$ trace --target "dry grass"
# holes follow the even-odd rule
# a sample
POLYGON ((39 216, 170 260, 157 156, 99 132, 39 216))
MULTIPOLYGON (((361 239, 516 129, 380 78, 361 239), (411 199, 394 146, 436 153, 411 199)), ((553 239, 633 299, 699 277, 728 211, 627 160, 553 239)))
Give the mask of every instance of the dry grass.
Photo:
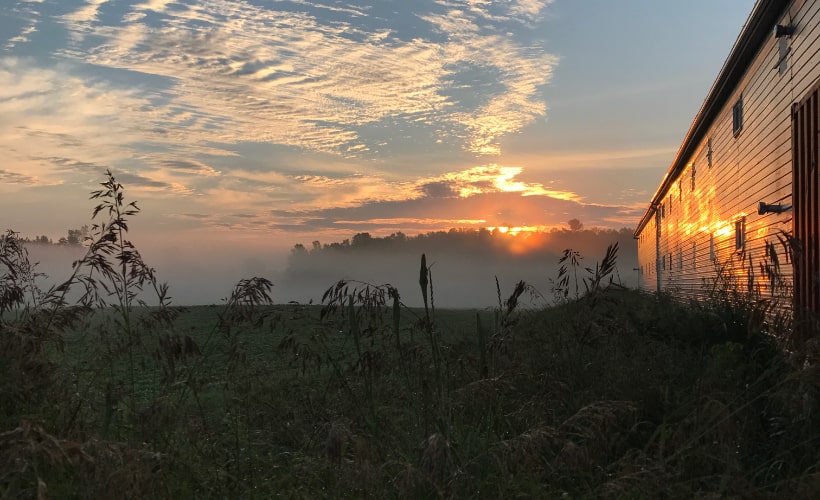
POLYGON ((94 213, 110 216, 93 229, 87 252, 66 284, 42 292, 37 288, 36 273, 13 232, 0 239, 0 403, 0 498, 104 498, 257 497, 570 498, 811 498, 820 495, 820 374, 816 337, 796 354, 783 351, 778 341, 787 335, 754 315, 756 304, 716 296, 713 303, 690 306, 609 285, 618 253, 614 246, 584 278, 579 255, 568 250, 555 292, 562 305, 541 310, 521 311, 518 298, 529 288, 520 282, 492 315, 471 329, 450 332, 434 302, 432 272, 422 261, 419 286, 428 306, 420 312, 404 307, 394 287, 342 281, 329 289, 321 312, 300 306, 271 307, 271 283, 258 277, 239 282, 224 306, 187 313, 212 318, 203 329, 189 325, 184 312, 170 306, 167 291, 130 242, 123 240, 137 205, 125 204, 121 186, 109 175, 94 213), (68 289, 83 291, 79 305, 65 302, 68 289), (140 305, 149 293, 158 307, 140 305))

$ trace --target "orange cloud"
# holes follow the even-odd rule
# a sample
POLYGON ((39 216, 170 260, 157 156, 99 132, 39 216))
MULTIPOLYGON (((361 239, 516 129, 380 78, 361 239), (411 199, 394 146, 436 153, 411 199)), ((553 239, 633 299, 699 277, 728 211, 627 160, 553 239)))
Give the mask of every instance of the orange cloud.
POLYGON ((512 192, 519 193, 523 196, 545 196, 562 200, 580 202, 582 197, 573 192, 548 189, 539 183, 527 183, 513 180, 524 171, 522 167, 504 167, 494 164, 472 168, 462 171, 445 174, 433 180, 443 180, 451 183, 461 197, 467 197, 479 194, 497 192, 512 192))

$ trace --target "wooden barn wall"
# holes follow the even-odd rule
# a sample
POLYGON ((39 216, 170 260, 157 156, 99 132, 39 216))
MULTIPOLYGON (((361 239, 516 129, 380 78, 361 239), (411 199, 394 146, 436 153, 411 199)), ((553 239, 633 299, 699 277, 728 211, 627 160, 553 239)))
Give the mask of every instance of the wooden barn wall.
POLYGON ((662 289, 684 297, 705 298, 711 286, 728 284, 742 290, 753 287, 764 295, 773 297, 786 306, 791 302, 790 284, 792 268, 786 247, 781 242, 783 236, 792 232, 792 213, 758 215, 757 206, 760 201, 770 204, 791 204, 792 182, 791 106, 809 92, 820 78, 820 2, 795 0, 779 24, 796 24, 796 33, 784 42, 788 47, 785 72, 779 68, 783 49, 773 35, 766 41, 692 157, 687 159, 687 166, 664 197, 660 208, 660 235, 656 249, 654 217, 638 236, 639 258, 643 288, 656 290, 657 277, 650 273, 658 269, 662 289), (733 134, 733 106, 743 96, 743 126, 739 133, 733 134), (745 247, 742 252, 736 249, 736 227, 745 220, 745 247), (774 267, 775 260, 780 263, 779 270, 783 282, 774 287, 766 270, 774 267), (660 256, 658 265, 654 266, 656 251, 660 256))
POLYGON ((657 291, 657 278, 656 267, 657 263, 656 256, 657 247, 656 242, 656 228, 655 217, 652 217, 638 238, 638 255, 640 282, 640 288, 647 290, 657 291))

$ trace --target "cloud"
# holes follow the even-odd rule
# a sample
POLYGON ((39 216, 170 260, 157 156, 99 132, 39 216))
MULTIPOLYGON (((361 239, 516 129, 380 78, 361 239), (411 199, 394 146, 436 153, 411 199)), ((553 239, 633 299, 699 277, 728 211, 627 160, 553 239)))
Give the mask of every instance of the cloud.
POLYGON ((0 169, 0 182, 8 184, 33 185, 38 185, 39 183, 36 178, 23 174, 2 169, 0 169))
POLYGON ((165 160, 159 160, 158 163, 161 168, 167 168, 183 175, 194 175, 199 176, 212 177, 221 175, 221 172, 210 166, 202 162, 191 160, 183 160, 167 159, 165 160))
POLYGON ((628 226, 642 213, 642 208, 609 205, 587 204, 547 197, 525 198, 518 193, 504 192, 491 192, 464 197, 446 198, 421 198, 399 201, 375 201, 364 203, 358 206, 296 211, 277 209, 264 216, 264 220, 268 221, 267 229, 314 234, 326 233, 342 235, 357 231, 368 231, 378 234, 387 234, 399 230, 416 230, 420 232, 449 229, 455 227, 484 227, 507 226, 525 227, 533 229, 549 229, 559 221, 564 222, 572 218, 579 218, 587 226, 611 227, 617 225, 628 226))
MULTIPOLYGON (((579 195, 521 179, 522 168, 491 164, 439 174, 431 167, 417 179, 411 160, 396 168, 383 152, 407 151, 408 158, 423 152, 435 157, 442 150, 464 165, 466 158, 500 153, 501 139, 520 130, 548 112, 539 89, 548 82, 557 60, 534 40, 529 28, 540 20, 549 0, 395 2, 348 5, 330 1, 276 0, 262 4, 243 0, 149 0, 130 5, 106 0, 85 0, 63 4, 61 17, 38 18, 67 29, 68 44, 47 59, 0 57, 0 151, 21 171, 40 182, 90 185, 109 167, 127 185, 158 198, 164 193, 182 195, 185 205, 162 205, 166 215, 209 226, 258 228, 271 226, 265 218, 272 207, 289 207, 282 224, 339 226, 324 219, 326 211, 420 203, 475 207, 474 201, 460 203, 459 198, 494 199, 502 194, 580 202, 579 195), (290 157, 330 166, 324 170, 282 165, 283 150, 290 157), (250 160, 255 147, 275 152, 250 160)), ((465 211, 454 216, 428 213, 360 217, 359 222, 405 220, 421 226, 486 219, 465 211)))
MULTIPOLYGON (((232 211, 239 199, 245 207, 265 212, 273 205, 288 205, 290 212, 309 211, 327 208, 340 208, 360 206, 372 202, 399 202, 407 200, 458 197, 465 198, 482 194, 510 192, 524 198, 546 197, 580 203, 583 199, 574 192, 548 188, 539 183, 522 181, 518 178, 524 170, 520 167, 505 167, 492 164, 413 180, 375 173, 365 174, 356 172, 338 173, 332 176, 313 174, 298 175, 282 174, 278 172, 233 171, 230 176, 214 177, 212 185, 200 189, 207 200, 208 208, 215 211, 232 211)), ((460 218, 471 219, 469 215, 460 218)))
POLYGON ((348 177, 298 176, 298 183, 289 186, 287 195, 274 188, 276 180, 268 174, 251 174, 256 177, 245 181, 258 183, 251 200, 244 196, 243 207, 255 209, 239 214, 228 211, 242 191, 217 187, 205 198, 213 216, 198 219, 202 225, 257 231, 287 231, 344 234, 354 231, 372 231, 381 235, 400 230, 430 231, 458 227, 475 227, 513 226, 547 230, 557 222, 579 217, 589 226, 626 226, 643 212, 643 205, 598 204, 586 202, 574 192, 546 188, 543 184, 521 181, 522 168, 485 165, 410 182, 395 182, 358 175, 348 177), (287 196, 293 196, 298 203, 289 202, 287 196))
POLYGON ((145 187, 174 186, 176 193, 193 192, 186 184, 192 182, 192 177, 210 177, 218 175, 218 171, 196 156, 236 156, 234 152, 208 144, 201 147, 181 140, 188 115, 177 108, 157 106, 152 92, 138 88, 122 89, 103 81, 72 76, 72 66, 61 64, 53 68, 38 68, 29 59, 0 58, 0 117, 0 150, 11 163, 47 182, 87 182, 90 173, 99 178, 107 168, 131 173, 138 186, 145 187))
MULTIPOLYGON (((306 233, 327 231, 336 234, 367 230, 379 233, 413 230, 421 232, 456 227, 475 227, 509 225, 543 228, 551 227, 555 220, 567 220, 575 216, 582 217, 590 225, 604 225, 601 213, 626 208, 638 213, 644 208, 587 204, 572 196, 549 196, 539 183, 527 183, 510 176, 506 181, 520 190, 504 190, 499 178, 504 176, 500 167, 485 168, 480 176, 469 170, 444 175, 458 181, 425 178, 410 182, 356 175, 333 177, 315 175, 291 176, 274 173, 235 172, 230 176, 213 177, 214 184, 195 193, 184 205, 164 204, 158 207, 165 223, 192 230, 199 228, 219 228, 253 232, 290 231, 306 233)), ((157 193, 175 190, 176 186, 147 179, 135 179, 135 186, 157 193)), ((118 180, 122 180, 128 188, 132 178, 116 173, 118 180)))
POLYGON ((97 21, 99 16, 99 12, 104 4, 109 3, 109 0, 84 0, 79 8, 64 16, 67 20, 77 23, 89 23, 97 21))
POLYGON ((573 192, 549 189, 539 183, 528 183, 515 180, 524 170, 520 167, 501 166, 494 164, 476 167, 462 171, 443 174, 439 179, 450 184, 452 190, 458 192, 461 197, 465 197, 492 192, 514 192, 519 193, 523 196, 542 196, 571 201, 581 201, 580 196, 573 192))
POLYGON ((422 185, 418 188, 426 197, 433 198, 445 198, 457 196, 458 192, 447 182, 440 181, 436 182, 430 182, 422 185))
POLYGON ((14 27, 18 28, 17 34, 9 37, 6 42, 5 47, 8 51, 16 47, 15 46, 29 42, 33 34, 37 32, 38 25, 40 22, 40 16, 36 7, 30 4, 39 4, 45 0, 20 0, 9 6, 4 12, 4 14, 9 13, 11 18, 18 22, 11 23, 14 27))
POLYGON ((521 1, 486 4, 470 2, 442 3, 416 2, 411 13, 419 23, 415 33, 405 37, 382 25, 362 7, 339 7, 335 3, 278 1, 265 8, 245 1, 204 0, 196 3, 155 1, 135 5, 123 16, 124 24, 99 19, 106 0, 92 0, 63 19, 75 38, 74 45, 61 55, 103 67, 129 70, 165 80, 164 105, 180 107, 187 114, 186 141, 202 143, 266 142, 349 156, 364 156, 379 145, 370 142, 363 128, 378 127, 387 117, 437 129, 439 136, 475 153, 498 153, 500 137, 517 131, 547 111, 536 90, 549 80, 555 57, 516 42, 509 34, 509 24, 536 19, 547 2, 521 1), (488 95, 467 110, 447 97, 448 89, 460 85, 456 77, 466 66, 497 80, 503 92, 488 95))
POLYGON ((172 183, 168 183, 152 179, 138 174, 112 169, 96 164, 63 157, 41 157, 36 159, 47 164, 53 165, 56 170, 73 173, 84 173, 86 178, 97 176, 101 178, 102 174, 108 170, 111 170, 117 181, 125 184, 130 188, 141 188, 167 190, 178 193, 185 194, 190 194, 190 190, 183 186, 172 183))
POLYGON ((187 192, 184 187, 150 179, 141 175, 124 172, 115 172, 114 174, 117 181, 124 183, 130 186, 163 189, 169 189, 176 191, 187 192))

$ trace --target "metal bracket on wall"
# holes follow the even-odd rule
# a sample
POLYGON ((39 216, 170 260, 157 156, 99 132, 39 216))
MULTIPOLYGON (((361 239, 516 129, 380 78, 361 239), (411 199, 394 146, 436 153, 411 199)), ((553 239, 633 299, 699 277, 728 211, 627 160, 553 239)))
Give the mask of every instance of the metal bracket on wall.
POLYGON ((763 215, 768 213, 772 213, 779 214, 788 211, 792 209, 792 204, 767 204, 762 201, 758 203, 758 214, 763 215))

